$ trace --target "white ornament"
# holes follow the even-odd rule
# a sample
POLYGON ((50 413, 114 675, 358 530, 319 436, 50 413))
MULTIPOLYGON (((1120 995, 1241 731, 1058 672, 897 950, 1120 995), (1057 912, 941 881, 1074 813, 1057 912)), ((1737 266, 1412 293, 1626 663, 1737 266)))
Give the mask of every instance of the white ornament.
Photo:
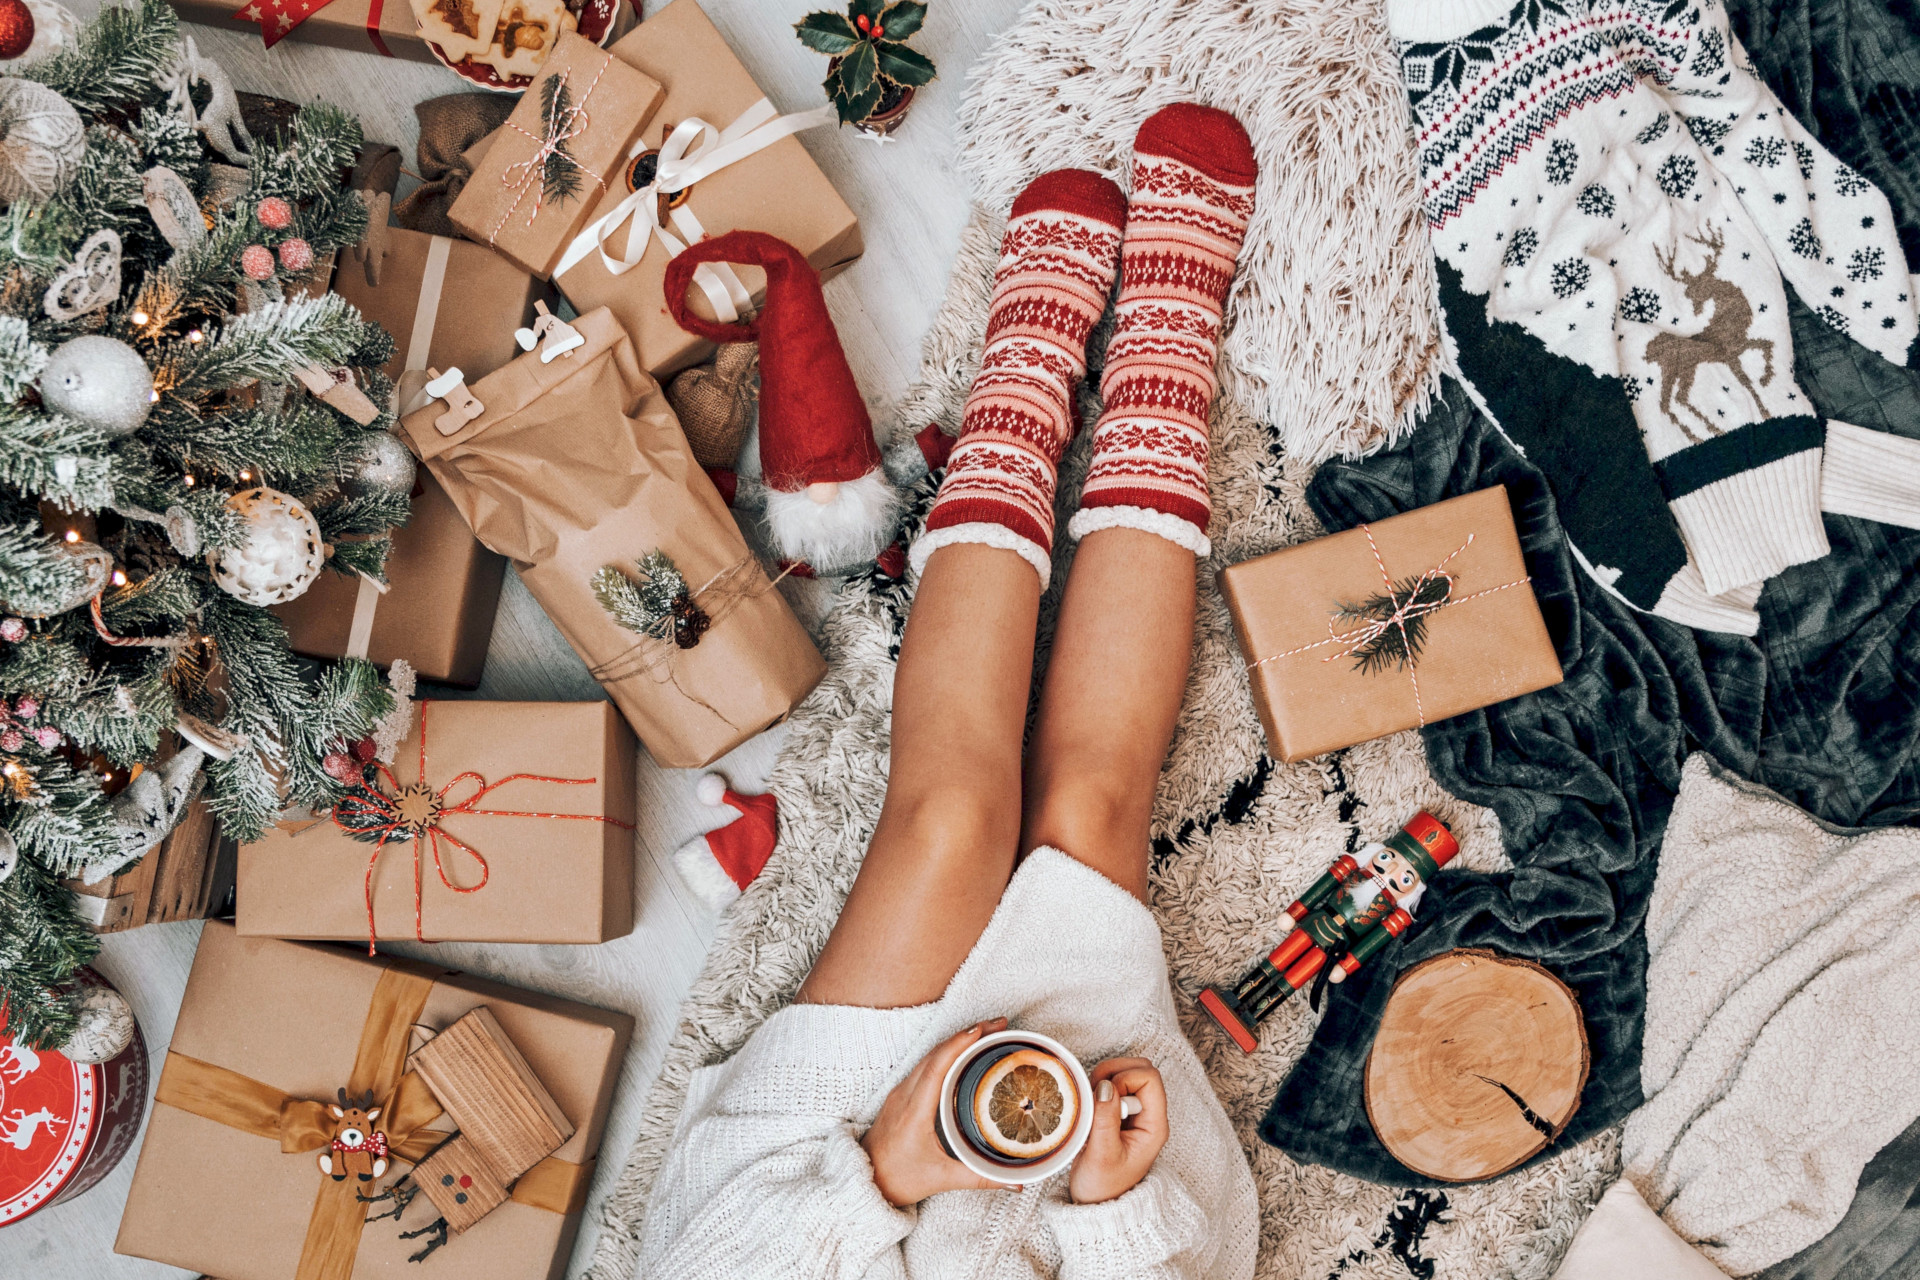
POLYGON ((217 586, 244 602, 262 607, 283 602, 299 597, 319 575, 326 557, 318 522, 304 506, 287 495, 263 486, 237 492, 226 505, 241 516, 248 529, 243 544, 209 553, 209 563, 217 586))
POLYGON ((34 36, 27 49, 7 64, 10 68, 30 66, 47 60, 72 47, 78 38, 79 24, 74 14, 51 0, 24 0, 34 22, 34 36))
POLYGON ((0 201, 44 201, 64 190, 74 177, 85 150, 85 127, 76 109, 51 88, 33 81, 10 77, 0 78, 0 201))
POLYGON ((157 83, 168 92, 168 109, 202 135, 216 152, 234 165, 244 165, 253 144, 242 119, 234 88, 225 71, 214 61, 199 54, 193 38, 183 37, 174 61, 157 83), (210 97, 205 108, 195 108, 192 92, 196 83, 206 84, 210 97))
POLYGON ((179 174, 163 166, 154 166, 142 174, 143 199, 158 230, 177 253, 202 243, 206 237, 206 226, 196 197, 179 174))
POLYGON ((0 885, 13 875, 19 864, 20 856, 17 841, 10 831, 0 827, 0 885))
POLYGON ((153 387, 151 372, 141 355, 126 343, 101 335, 88 335, 69 340, 53 352, 40 379, 41 395, 48 407, 114 437, 130 435, 144 424, 151 406, 153 387))
POLYGON ((49 317, 55 321, 68 322, 109 306, 118 298, 122 283, 121 268, 123 246, 120 236, 113 229, 102 229, 92 234, 77 250, 74 261, 55 274, 44 296, 43 307, 49 317))
POLYGON ((119 1056, 133 1041, 136 1023, 131 1006, 123 995, 108 986, 87 987, 80 999, 78 1012, 79 1027, 58 1052, 75 1063, 103 1063, 119 1056))

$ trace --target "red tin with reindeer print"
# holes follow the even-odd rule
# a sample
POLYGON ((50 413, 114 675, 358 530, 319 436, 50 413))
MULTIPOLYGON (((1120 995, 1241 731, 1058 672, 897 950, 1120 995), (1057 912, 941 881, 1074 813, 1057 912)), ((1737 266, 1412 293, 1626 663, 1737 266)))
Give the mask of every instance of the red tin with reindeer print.
MULTIPOLYGON (((0 1016, 0 1227, 19 1220, 42 1208, 63 1203, 91 1189, 121 1161, 138 1134, 148 1092, 148 1053, 137 1025, 131 1043, 116 1058, 97 1064, 74 1062, 52 1049, 36 1050, 11 1038, 0 1016)), ((90 985, 108 985, 96 972, 83 968, 80 980, 90 985)))

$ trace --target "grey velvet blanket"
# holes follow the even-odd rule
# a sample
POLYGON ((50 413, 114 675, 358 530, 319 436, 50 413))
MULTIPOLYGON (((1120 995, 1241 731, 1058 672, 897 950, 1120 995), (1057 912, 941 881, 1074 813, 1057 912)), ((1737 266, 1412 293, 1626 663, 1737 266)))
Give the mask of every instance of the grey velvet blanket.
MULTIPOLYGON (((1508 487, 1534 587, 1567 676, 1563 685, 1427 727, 1423 736, 1433 776, 1452 793, 1497 811, 1514 870, 1496 876, 1444 872, 1429 890, 1413 932, 1336 993, 1314 1042, 1281 1088, 1261 1133, 1291 1156, 1379 1182, 1423 1184, 1377 1142, 1367 1122, 1359 1088, 1366 1056, 1395 976, 1409 964, 1455 946, 1484 946, 1541 961, 1573 986, 1586 1018, 1594 1068, 1580 1107, 1560 1143, 1575 1143, 1617 1122, 1640 1101, 1639 1068, 1646 954, 1641 928, 1662 835, 1688 754, 1701 749, 1827 821, 1854 826, 1908 822, 1920 807, 1920 532, 1827 516, 1832 555, 1773 579, 1762 594, 1758 640, 1689 630, 1631 610, 1600 589, 1573 563, 1544 480, 1453 385, 1419 429, 1399 447, 1357 462, 1332 462, 1314 478, 1307 499, 1332 531, 1501 483, 1508 487)), ((1920 439, 1920 373, 1892 365, 1827 328, 1794 299, 1796 374, 1823 415, 1920 439)))

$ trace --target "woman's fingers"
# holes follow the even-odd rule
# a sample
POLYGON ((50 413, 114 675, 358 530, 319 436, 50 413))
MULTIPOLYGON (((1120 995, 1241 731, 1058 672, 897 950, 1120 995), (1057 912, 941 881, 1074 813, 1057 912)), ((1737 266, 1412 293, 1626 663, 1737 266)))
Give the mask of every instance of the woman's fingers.
POLYGON ((983 1021, 958 1033, 934 1047, 914 1070, 919 1075, 912 1088, 915 1111, 933 1114, 938 1108, 940 1087, 952 1065, 983 1036, 1005 1028, 1008 1022, 1003 1017, 983 1021))
POLYGON ((1125 1068, 1116 1072, 1105 1082, 1113 1087, 1117 1096, 1135 1097, 1140 1103, 1140 1111, 1125 1122, 1128 1132, 1139 1131, 1164 1138, 1168 1132, 1168 1107, 1164 1083, 1158 1070, 1149 1065, 1125 1068))
POLYGON ((1103 1079, 1109 1078, 1119 1072, 1131 1069, 1152 1067, 1151 1061, 1143 1057, 1118 1057, 1105 1060, 1095 1066, 1089 1074, 1090 1081, 1096 1085, 1103 1079))

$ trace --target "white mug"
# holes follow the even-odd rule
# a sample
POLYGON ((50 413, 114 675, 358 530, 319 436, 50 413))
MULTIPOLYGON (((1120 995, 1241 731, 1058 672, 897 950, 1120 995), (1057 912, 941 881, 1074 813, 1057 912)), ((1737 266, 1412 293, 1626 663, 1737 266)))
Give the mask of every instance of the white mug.
MULTIPOLYGON (((1038 1183, 1068 1168, 1086 1144, 1091 1131, 1094 1101, 1092 1086, 1079 1060, 1061 1043, 1043 1034, 1028 1030, 1010 1029, 983 1036, 949 1068, 942 1083, 936 1120, 944 1146, 965 1167, 979 1176, 1006 1186, 1018 1187, 1038 1183), (1068 1068, 1077 1097, 1077 1116, 1072 1133, 1058 1149, 1034 1163, 1018 1164, 996 1160, 979 1152, 963 1134, 957 1114, 957 1095, 959 1078, 980 1054, 1007 1042, 1029 1046, 1054 1056, 1068 1068)), ((1127 1102, 1139 1107, 1136 1099, 1123 1099, 1123 1116, 1134 1112, 1126 1110, 1127 1102)))

